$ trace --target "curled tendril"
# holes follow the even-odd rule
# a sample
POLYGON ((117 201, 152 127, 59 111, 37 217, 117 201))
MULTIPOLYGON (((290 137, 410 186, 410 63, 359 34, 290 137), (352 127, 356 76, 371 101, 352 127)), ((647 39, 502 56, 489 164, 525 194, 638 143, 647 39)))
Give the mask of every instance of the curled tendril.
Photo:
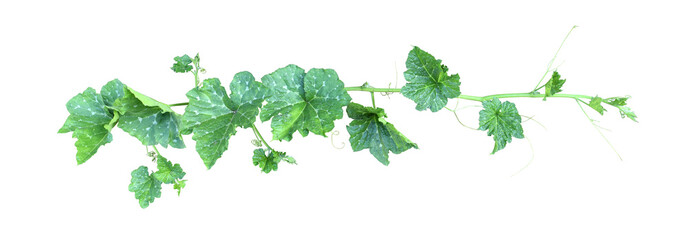
POLYGON ((252 139, 251 142, 254 146, 258 147, 262 147, 262 142, 260 140, 256 139, 252 139))
POLYGON ((336 149, 344 149, 346 144, 342 140, 340 147, 337 147, 334 142, 334 137, 339 135, 341 133, 337 130, 334 130, 331 135, 330 138, 332 147, 336 149))
MULTIPOLYGON (((394 88, 397 88, 398 86, 398 71, 396 61, 395 64, 395 84, 394 88)), ((385 96, 389 98, 387 99, 390 99, 390 95, 394 94, 394 92, 384 92, 380 93, 381 96, 385 96)), ((388 88, 391 88, 391 81, 388 85, 388 88)))

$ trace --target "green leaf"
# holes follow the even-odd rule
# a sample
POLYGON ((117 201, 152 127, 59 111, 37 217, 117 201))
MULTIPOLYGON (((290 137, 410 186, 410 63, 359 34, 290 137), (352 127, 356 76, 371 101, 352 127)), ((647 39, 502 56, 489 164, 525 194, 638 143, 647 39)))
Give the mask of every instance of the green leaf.
POLYGON ((100 147, 112 141, 112 136, 108 127, 114 124, 112 122, 114 115, 106 108, 105 101, 101 95, 97 94, 93 88, 88 88, 83 92, 75 96, 68 101, 66 105, 67 109, 70 114, 58 133, 62 133, 73 132, 72 137, 77 139, 75 145, 77 149, 76 158, 78 164, 82 164, 92 157, 100 147))
POLYGON ((492 153, 493 154, 502 149, 506 146, 506 144, 511 142, 513 137, 521 139, 524 138, 522 125, 521 124, 521 117, 518 112, 516 106, 512 103, 506 100, 503 104, 498 98, 494 98, 491 100, 482 101, 483 109, 479 113, 479 130, 487 131, 487 136, 493 136, 495 143, 492 153))
POLYGON ((631 97, 610 97, 612 98, 607 98, 603 100, 603 102, 616 107, 622 106, 626 106, 627 105, 626 101, 631 97))
POLYGON ((150 146, 159 144, 164 147, 171 146, 175 148, 184 148, 185 146, 180 133, 180 116, 177 114, 167 105, 135 91, 127 86, 124 91, 124 96, 115 101, 114 108, 122 114, 119 120, 118 126, 123 130, 143 143, 142 144, 150 146))
POLYGON ((171 68, 174 72, 180 73, 184 73, 192 70, 194 66, 190 66, 193 61, 189 56, 185 54, 186 55, 174 57, 175 62, 171 68))
POLYGON ((637 122, 637 116, 630 108, 625 105, 627 105, 626 101, 631 97, 626 96, 628 97, 613 97, 604 99, 604 102, 619 109, 621 117, 623 118, 627 117, 632 120, 636 122, 637 122))
POLYGON ((627 117, 632 120, 636 122, 638 122, 636 118, 637 118, 637 115, 628 107, 624 106, 621 106, 617 108, 619 108, 622 119, 623 118, 627 117))
POLYGON ((125 96, 125 90, 126 86, 117 79, 113 79, 115 80, 112 80, 106 84, 101 88, 100 94, 103 98, 105 106, 113 106, 116 100, 125 96))
POLYGON ((154 202, 155 198, 160 198, 161 194, 161 188, 162 182, 158 180, 152 175, 150 175, 147 166, 141 166, 135 170, 131 174, 131 182, 128 188, 129 191, 135 193, 135 198, 139 200, 140 208, 147 208, 150 203, 154 202))
POLYGON ((386 115, 383 109, 379 108, 365 107, 356 103, 350 103, 347 107, 347 115, 354 120, 347 126, 347 130, 350 135, 350 143, 353 151, 359 151, 367 148, 372 155, 384 165, 389 165, 389 152, 399 154, 411 148, 418 148, 418 146, 407 138, 394 127, 395 126, 385 120, 386 115))
POLYGON ((153 175, 156 179, 162 182, 162 183, 171 184, 184 177, 186 173, 183 170, 179 164, 173 164, 162 156, 157 156, 157 167, 158 171, 154 172, 153 175))
POLYGON ((604 111, 606 111, 606 110, 601 104, 603 101, 603 99, 597 96, 591 99, 589 103, 587 103, 588 106, 595 110, 602 115, 603 115, 604 111))
POLYGON ((268 150, 269 153, 266 153, 264 149, 260 148, 254 150, 254 154, 252 158, 254 166, 259 166, 264 173, 269 173, 272 171, 277 171, 279 162, 283 161, 287 162, 291 164, 295 164, 296 163, 293 157, 287 156, 285 152, 273 151, 268 150))
POLYGON ((186 181, 188 180, 178 180, 174 182, 174 184, 173 188, 178 191, 178 196, 180 196, 181 191, 186 185, 186 181))
POLYGON ((567 81, 564 79, 560 79, 560 76, 561 77, 557 71, 554 71, 552 76, 545 86, 545 95, 544 99, 557 93, 562 91, 561 89, 564 84, 567 81))
POLYGON ((190 101, 182 118, 182 123, 185 132, 193 132, 192 139, 196 141, 196 150, 209 170, 228 148, 228 139, 236 133, 236 127, 249 128, 254 123, 264 100, 269 91, 248 72, 240 72, 235 75, 230 87, 232 92, 229 98, 218 78, 206 79, 201 87, 197 87, 185 94, 190 101))
POLYGON ((344 84, 338 77, 335 71, 331 69, 318 69, 314 68, 304 74, 304 70, 295 65, 289 65, 261 78, 263 83, 273 91, 259 116, 263 122, 272 118, 271 126, 274 140, 285 140, 290 141, 294 132, 298 131, 304 138, 310 132, 323 136, 334 128, 334 120, 343 118, 342 107, 347 105, 352 99, 344 89, 344 84))
POLYGON ((401 88, 402 95, 412 100, 417 104, 416 109, 422 111, 429 108, 432 112, 436 112, 446 106, 449 98, 457 98, 460 94, 460 78, 458 74, 448 75, 448 67, 441 64, 441 60, 435 58, 430 54, 415 46, 409 53, 406 63, 407 71, 404 72, 404 76, 407 81, 406 85, 401 88))

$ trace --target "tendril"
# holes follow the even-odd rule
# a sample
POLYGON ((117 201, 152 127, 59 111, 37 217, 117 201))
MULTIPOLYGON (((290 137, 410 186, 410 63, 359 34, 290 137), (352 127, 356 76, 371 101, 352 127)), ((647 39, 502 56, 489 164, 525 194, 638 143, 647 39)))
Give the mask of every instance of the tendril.
POLYGON ((590 117, 580 103, 583 100, 577 99, 576 98, 576 102, 586 117, 588 119, 595 129, 606 142, 615 153, 619 159, 619 160, 623 161, 623 159, 619 153, 613 145, 602 132, 600 129, 602 128, 596 124, 594 120, 590 117))
POLYGON ((515 176, 524 170, 529 167, 534 160, 535 159, 534 148, 531 140, 526 136, 525 137, 526 141, 527 140, 531 150, 531 157, 527 164, 524 166, 519 170, 510 176, 513 177, 515 176))
POLYGON ((346 144, 342 140, 340 147, 337 147, 334 142, 334 137, 339 135, 341 133, 337 130, 334 130, 330 136, 331 144, 333 148, 338 149, 344 149, 346 144))
POLYGON ((525 118, 527 119, 521 122, 524 123, 531 120, 539 125, 545 130, 547 131, 547 129, 543 124, 538 121, 534 119, 534 115, 532 116, 520 115, 524 118, 525 118))

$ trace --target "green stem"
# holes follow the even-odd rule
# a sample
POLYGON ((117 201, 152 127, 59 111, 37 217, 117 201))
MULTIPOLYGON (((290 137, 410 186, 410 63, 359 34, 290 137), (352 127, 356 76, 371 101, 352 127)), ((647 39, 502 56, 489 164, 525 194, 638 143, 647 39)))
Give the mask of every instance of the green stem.
MULTIPOLYGON (((465 95, 464 93, 457 98, 468 100, 477 101, 483 101, 488 100, 494 98, 544 98, 545 94, 519 93, 505 93, 503 94, 497 94, 482 96, 465 95)), ((345 87, 344 89, 347 91, 361 91, 373 93, 376 92, 386 92, 384 93, 400 92, 402 88, 383 88, 365 87, 361 86, 359 87, 345 87)), ((547 97, 552 98, 561 98, 584 99, 592 99, 592 96, 576 94, 556 94, 547 97)))
POLYGON ((188 102, 184 102, 180 103, 170 104, 168 106, 172 107, 175 106, 185 106, 189 104, 188 102))
POLYGON ((158 155, 156 156, 161 156, 160 152, 158 150, 155 146, 156 145, 152 145, 152 147, 156 153, 158 155))
POLYGON ((344 90, 347 91, 357 91, 376 92, 384 92, 388 93, 393 92, 400 92, 401 90, 401 88, 379 88, 369 87, 360 86, 356 87, 345 87, 344 90))
POLYGON ((264 139, 260 133, 255 125, 256 124, 252 124, 251 126, 253 130, 254 134, 270 151, 274 151, 275 150, 271 147, 269 145, 264 139))
POLYGON ((372 105, 373 108, 376 108, 374 93, 375 92, 370 92, 371 95, 372 105))

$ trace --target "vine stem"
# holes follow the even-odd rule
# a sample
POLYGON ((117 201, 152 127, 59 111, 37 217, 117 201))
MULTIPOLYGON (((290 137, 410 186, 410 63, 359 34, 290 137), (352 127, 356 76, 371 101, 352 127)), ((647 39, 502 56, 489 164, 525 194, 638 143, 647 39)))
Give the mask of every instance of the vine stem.
MULTIPOLYGON (((468 100, 477 101, 482 101, 489 100, 493 98, 544 98, 546 94, 520 93, 505 93, 503 94, 497 94, 482 96, 465 95, 464 93, 457 98, 468 100)), ((345 87, 344 90, 349 91, 361 91, 374 93, 375 92, 383 92, 388 93, 397 92, 401 92, 401 88, 378 88, 370 87, 361 86, 357 87, 345 87)), ((560 97, 558 98, 586 99, 592 99, 592 96, 576 94, 556 94, 547 97, 552 98, 560 97)))
POLYGON ((260 133, 255 125, 252 122, 251 127, 253 131, 255 136, 267 147, 270 151, 274 151, 275 150, 271 147, 269 145, 264 139, 260 133))
MULTIPOLYGON (((461 99, 482 102, 482 101, 489 100, 493 98, 544 98, 546 94, 520 93, 506 93, 502 94, 495 94, 483 96, 478 96, 462 94, 457 98, 461 99)), ((362 86, 357 87, 345 87, 344 90, 349 91, 355 91, 370 92, 372 102, 374 108, 375 106, 374 92, 389 93, 401 92, 401 88, 378 88, 362 86)), ((592 99, 592 96, 577 94, 555 94, 547 97, 550 98, 569 98, 577 100, 586 99, 592 99)), ((179 106, 185 106, 189 104, 188 102, 183 102, 181 103, 169 104, 170 107, 179 106)))

